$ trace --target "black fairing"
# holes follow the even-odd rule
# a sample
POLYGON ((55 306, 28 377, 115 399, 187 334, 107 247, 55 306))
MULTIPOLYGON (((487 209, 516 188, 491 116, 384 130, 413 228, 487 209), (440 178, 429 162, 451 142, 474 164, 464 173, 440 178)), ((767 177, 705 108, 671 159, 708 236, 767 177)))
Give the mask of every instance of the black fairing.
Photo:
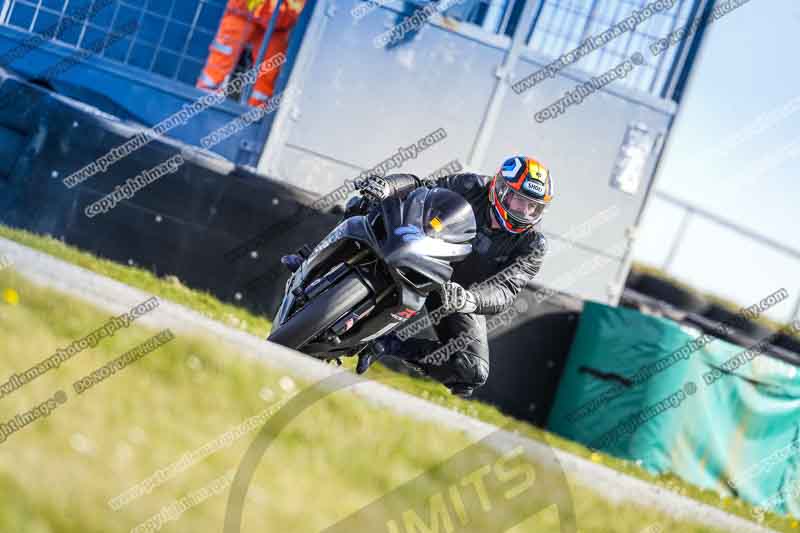
MULTIPOLYGON (((286 294, 276 317, 276 324, 283 324, 292 314, 297 306, 297 292, 309 293, 319 286, 322 278, 348 265, 345 270, 357 272, 372 294, 362 305, 366 308, 373 304, 371 312, 359 313, 354 325, 349 326, 337 349, 358 344, 388 331, 423 307, 426 297, 433 289, 449 280, 453 271, 450 263, 463 260, 472 250, 471 242, 476 232, 476 221, 470 204, 457 193, 444 189, 418 188, 404 200, 390 197, 366 215, 350 217, 338 225, 320 242, 287 283, 286 294), (398 296, 379 302, 378 295, 388 290, 398 296), (352 258, 368 249, 367 258, 356 262, 352 258)), ((318 350, 323 351, 324 347, 318 344, 318 350)))

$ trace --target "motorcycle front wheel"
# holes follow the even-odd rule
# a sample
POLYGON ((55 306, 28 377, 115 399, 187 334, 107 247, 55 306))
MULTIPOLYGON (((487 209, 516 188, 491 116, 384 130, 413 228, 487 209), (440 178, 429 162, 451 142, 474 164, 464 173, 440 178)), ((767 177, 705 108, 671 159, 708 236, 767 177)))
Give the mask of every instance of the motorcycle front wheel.
POLYGON ((345 313, 355 307, 369 295, 369 290, 361 281, 356 273, 351 272, 334 285, 320 294, 288 319, 285 323, 272 330, 267 340, 300 351, 305 344, 329 328, 345 313))

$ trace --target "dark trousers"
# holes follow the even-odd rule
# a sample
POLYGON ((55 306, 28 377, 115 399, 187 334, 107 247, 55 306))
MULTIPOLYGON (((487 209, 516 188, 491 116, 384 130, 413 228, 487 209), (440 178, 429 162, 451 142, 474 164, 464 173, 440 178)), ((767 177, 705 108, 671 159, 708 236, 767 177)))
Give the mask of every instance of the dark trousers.
MULTIPOLYGON (((452 313, 442 318, 439 323, 432 326, 439 341, 417 338, 411 338, 401 342, 400 356, 408 359, 422 367, 429 376, 454 390, 481 387, 486 381, 489 374, 489 350, 486 320, 483 315, 452 313)), ((427 299, 426 308, 429 313, 440 307, 441 301, 437 293, 432 293, 427 299)))

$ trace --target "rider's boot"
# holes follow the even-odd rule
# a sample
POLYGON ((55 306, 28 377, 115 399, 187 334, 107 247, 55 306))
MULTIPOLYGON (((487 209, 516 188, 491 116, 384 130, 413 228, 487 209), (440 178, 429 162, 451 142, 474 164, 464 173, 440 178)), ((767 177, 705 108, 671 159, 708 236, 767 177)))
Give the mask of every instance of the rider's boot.
POLYGON ((453 395, 455 395, 465 399, 471 397, 476 387, 462 384, 451 384, 447 386, 453 395))
POLYGON ((356 368, 357 375, 365 373, 372 364, 387 354, 396 354, 400 352, 400 339, 390 334, 380 338, 373 342, 371 346, 363 350, 359 355, 359 359, 356 368))

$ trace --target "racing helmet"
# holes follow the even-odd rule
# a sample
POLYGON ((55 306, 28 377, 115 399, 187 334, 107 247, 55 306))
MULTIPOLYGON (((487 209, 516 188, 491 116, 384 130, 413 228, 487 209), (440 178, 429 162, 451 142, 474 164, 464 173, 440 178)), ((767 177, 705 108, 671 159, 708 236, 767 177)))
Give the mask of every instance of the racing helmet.
POLYGON ((521 233, 529 229, 540 221, 547 207, 554 196, 553 182, 549 170, 536 160, 525 156, 515 156, 506 160, 489 185, 488 195, 492 210, 499 224, 507 231, 513 233, 521 233))

